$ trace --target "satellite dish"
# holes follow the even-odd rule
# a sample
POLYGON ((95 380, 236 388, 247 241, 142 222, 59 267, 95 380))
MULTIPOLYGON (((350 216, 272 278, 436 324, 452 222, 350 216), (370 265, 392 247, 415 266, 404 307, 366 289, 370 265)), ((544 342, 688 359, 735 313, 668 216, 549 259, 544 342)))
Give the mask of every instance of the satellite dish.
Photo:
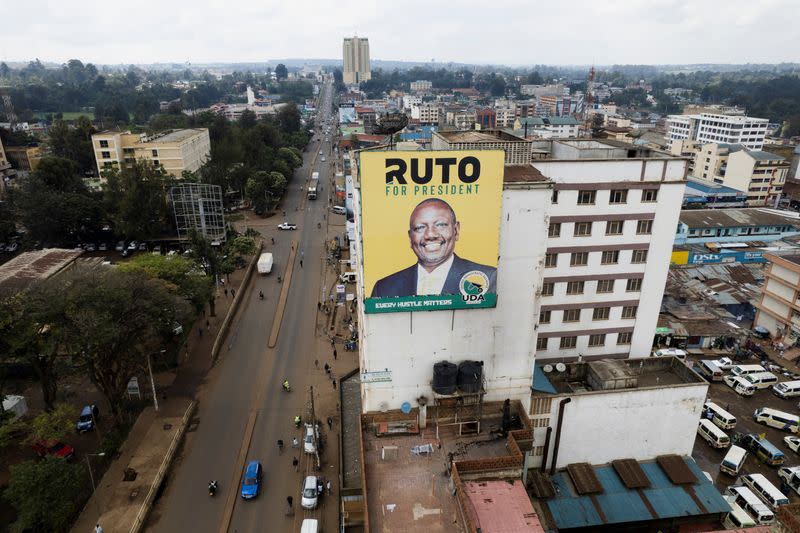
POLYGON ((560 362, 556 364, 556 370, 559 372, 564 372, 566 369, 566 365, 563 363, 560 362))
POLYGON ((379 405, 379 410, 384 413, 388 411, 389 407, 389 406, 388 402, 381 402, 379 405))
POLYGON ((543 366, 542 369, 545 373, 550 373, 554 370, 553 369, 552 365, 548 364, 547 364, 543 366))
POLYGON ((411 411, 411 404, 407 401, 402 403, 401 407, 401 411, 405 414, 409 414, 411 411))

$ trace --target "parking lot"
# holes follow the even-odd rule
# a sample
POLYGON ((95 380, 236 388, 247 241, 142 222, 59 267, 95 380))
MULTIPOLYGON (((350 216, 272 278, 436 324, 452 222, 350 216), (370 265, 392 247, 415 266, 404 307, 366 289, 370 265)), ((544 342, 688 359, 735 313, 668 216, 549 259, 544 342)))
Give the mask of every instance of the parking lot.
MULTIPOLYGON (((771 388, 758 390, 750 397, 741 396, 723 382, 710 382, 708 400, 712 401, 735 416, 738 421, 734 429, 724 431, 731 437, 735 432, 761 434, 786 455, 786 460, 783 466, 793 466, 800 465, 800 455, 790 450, 783 441, 784 437, 792 434, 762 424, 756 423, 753 418, 753 412, 760 407, 769 407, 793 414, 798 414, 798 398, 784 400, 774 395, 771 388)), ((715 449, 698 435, 695 442, 692 455, 700 467, 711 475, 717 488, 722 492, 736 481, 733 477, 720 471, 719 466, 728 449, 715 449)), ((762 473, 778 488, 782 485, 777 473, 777 467, 767 466, 749 453, 740 474, 762 473)), ((789 499, 794 503, 800 502, 800 496, 793 492, 789 499)), ((716 359, 716 357, 706 356, 689 358, 694 361, 701 359, 716 359)), ((782 376, 776 372, 780 381, 791 381, 791 377, 782 376)), ((751 359, 740 364, 760 364, 757 360, 751 359)))

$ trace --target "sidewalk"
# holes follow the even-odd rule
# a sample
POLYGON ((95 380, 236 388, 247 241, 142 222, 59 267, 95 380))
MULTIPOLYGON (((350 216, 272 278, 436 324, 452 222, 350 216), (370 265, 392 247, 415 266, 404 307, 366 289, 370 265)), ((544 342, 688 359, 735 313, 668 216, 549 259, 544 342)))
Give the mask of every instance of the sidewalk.
POLYGON ((227 278, 225 287, 220 286, 215 304, 215 316, 211 316, 208 307, 200 315, 180 351, 179 367, 155 375, 159 412, 149 406, 139 415, 117 457, 97 484, 96 489, 70 531, 76 533, 92 532, 98 521, 106 533, 129 532, 135 527, 143 525, 161 479, 168 469, 185 431, 190 424, 194 398, 212 365, 211 351, 220 327, 234 300, 229 289, 226 297, 224 287, 239 292, 246 269, 238 269, 227 278), (138 473, 134 481, 123 481, 125 468, 133 468, 138 473))

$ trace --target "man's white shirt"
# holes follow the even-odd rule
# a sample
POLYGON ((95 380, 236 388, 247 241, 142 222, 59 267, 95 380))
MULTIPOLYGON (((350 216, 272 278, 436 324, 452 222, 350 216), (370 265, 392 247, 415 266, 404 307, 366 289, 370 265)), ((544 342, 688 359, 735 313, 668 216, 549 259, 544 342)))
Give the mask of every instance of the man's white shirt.
POLYGON ((430 273, 418 263, 417 266, 417 280, 416 295, 440 295, 454 260, 454 255, 451 254, 450 258, 444 263, 436 268, 430 273))

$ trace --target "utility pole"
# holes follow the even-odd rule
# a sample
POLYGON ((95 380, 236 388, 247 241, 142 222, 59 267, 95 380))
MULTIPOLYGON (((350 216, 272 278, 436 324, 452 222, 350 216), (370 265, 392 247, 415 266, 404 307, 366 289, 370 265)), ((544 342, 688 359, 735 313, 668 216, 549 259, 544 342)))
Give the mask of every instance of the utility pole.
POLYGON ((310 392, 311 400, 310 405, 312 426, 312 430, 317 442, 315 448, 316 468, 320 470, 321 464, 319 450, 320 443, 321 439, 319 429, 315 412, 314 391, 313 384, 310 388, 310 392))

